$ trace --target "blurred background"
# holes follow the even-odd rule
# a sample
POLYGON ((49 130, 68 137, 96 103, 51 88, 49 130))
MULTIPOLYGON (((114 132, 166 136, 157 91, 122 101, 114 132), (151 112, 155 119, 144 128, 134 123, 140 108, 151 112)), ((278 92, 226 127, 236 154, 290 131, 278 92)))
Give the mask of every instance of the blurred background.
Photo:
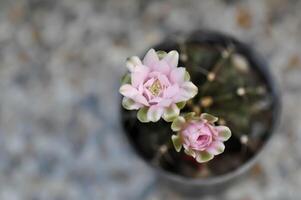
POLYGON ((126 70, 125 65, 125 58, 132 55, 140 55, 148 48, 164 39, 166 35, 178 31, 188 32, 200 28, 207 28, 228 33, 249 44, 265 57, 282 93, 283 106, 282 121, 269 147, 251 171, 251 176, 240 184, 235 185, 219 196, 205 196, 205 200, 221 199, 230 200, 296 200, 301 199, 301 65, 301 0, 170 0, 166 1, 150 0, 0 0, 0 200, 85 200, 184 199, 172 193, 163 192, 156 187, 156 179, 152 171, 133 153, 124 136, 119 120, 120 97, 118 91, 120 78, 126 70))

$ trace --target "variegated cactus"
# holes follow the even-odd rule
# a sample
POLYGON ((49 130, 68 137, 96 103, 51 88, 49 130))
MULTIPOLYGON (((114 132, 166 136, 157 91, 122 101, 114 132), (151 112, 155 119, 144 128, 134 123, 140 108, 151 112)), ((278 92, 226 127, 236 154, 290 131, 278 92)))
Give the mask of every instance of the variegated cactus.
POLYGON ((215 156, 223 152, 225 148, 223 142, 229 139, 231 135, 230 129, 225 126, 215 126, 214 124, 218 119, 211 115, 205 113, 197 117, 194 113, 190 113, 180 116, 180 109, 184 108, 187 101, 197 95, 198 89, 190 80, 190 76, 184 67, 178 67, 179 55, 177 51, 171 51, 168 53, 161 51, 156 52, 154 49, 150 49, 147 53, 142 61, 136 56, 129 58, 126 63, 129 73, 124 76, 120 89, 120 93, 124 96, 122 103, 123 107, 128 110, 138 110, 137 117, 140 122, 155 122, 159 121, 161 117, 168 122, 172 122, 171 129, 178 133, 171 136, 175 149, 179 152, 183 146, 186 154, 192 156, 200 163, 206 162, 210 160, 215 156))

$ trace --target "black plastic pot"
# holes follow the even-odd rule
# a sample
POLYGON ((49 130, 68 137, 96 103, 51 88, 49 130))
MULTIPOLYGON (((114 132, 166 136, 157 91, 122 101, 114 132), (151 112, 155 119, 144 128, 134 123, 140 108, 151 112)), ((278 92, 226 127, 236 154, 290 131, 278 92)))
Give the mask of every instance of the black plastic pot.
MULTIPOLYGON (((217 32, 200 30, 202 31, 197 31, 187 36, 180 36, 190 43, 199 43, 209 45, 217 45, 225 47, 231 45, 235 47, 236 51, 247 59, 251 67, 264 82, 266 87, 272 98, 271 115, 271 123, 263 145, 254 156, 239 167, 230 172, 213 177, 209 177, 204 179, 200 178, 192 178, 181 176, 161 168, 150 163, 147 155, 140 149, 139 141, 135 139, 135 133, 136 129, 132 126, 136 123, 134 117, 132 119, 134 123, 130 126, 131 120, 128 116, 132 114, 122 108, 121 112, 122 122, 126 135, 129 140, 131 145, 141 158, 147 162, 157 173, 161 181, 166 185, 170 186, 173 190, 184 193, 197 195, 202 193, 217 192, 224 189, 247 172, 254 164, 267 146, 274 132, 275 128, 278 123, 280 112, 280 98, 277 87, 272 76, 267 67, 267 65, 263 58, 256 53, 247 45, 230 36, 217 32)), ((176 41, 178 37, 170 37, 160 44, 155 46, 155 50, 163 50, 167 51, 176 49, 177 43, 176 41)))

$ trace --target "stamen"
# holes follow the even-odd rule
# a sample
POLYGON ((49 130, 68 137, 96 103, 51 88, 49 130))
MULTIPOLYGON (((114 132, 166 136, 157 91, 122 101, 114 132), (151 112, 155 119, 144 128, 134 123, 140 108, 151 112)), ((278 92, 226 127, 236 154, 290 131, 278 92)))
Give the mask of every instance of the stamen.
POLYGON ((149 91, 155 96, 158 96, 162 88, 162 87, 159 80, 158 79, 149 87, 149 91))

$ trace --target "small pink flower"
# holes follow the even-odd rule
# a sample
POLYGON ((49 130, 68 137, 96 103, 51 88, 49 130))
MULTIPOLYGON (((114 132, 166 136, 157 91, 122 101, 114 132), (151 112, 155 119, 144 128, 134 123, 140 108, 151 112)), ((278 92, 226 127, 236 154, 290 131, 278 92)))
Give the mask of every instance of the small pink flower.
POLYGON ((199 117, 194 116, 194 112, 184 116, 180 116, 172 122, 172 130, 178 132, 178 134, 172 136, 173 143, 177 151, 179 152, 183 145, 185 153, 193 157, 200 163, 206 162, 212 159, 216 155, 220 154, 224 151, 225 147, 223 142, 229 139, 231 135, 231 132, 229 128, 225 126, 215 126, 214 124, 218 119, 215 117, 206 113, 204 113, 199 117))
POLYGON ((197 93, 197 87, 190 81, 189 75, 183 67, 177 67, 178 63, 179 55, 177 51, 171 51, 168 53, 156 53, 154 49, 150 49, 147 53, 142 61, 136 56, 130 58, 127 62, 127 68, 131 72, 124 77, 124 83, 120 88, 120 93, 124 96, 122 104, 125 109, 132 110, 139 110, 137 114, 138 119, 142 122, 148 122, 150 121, 155 122, 162 118, 167 121, 171 121, 179 115, 180 109, 184 106, 186 101, 194 97, 197 93))

